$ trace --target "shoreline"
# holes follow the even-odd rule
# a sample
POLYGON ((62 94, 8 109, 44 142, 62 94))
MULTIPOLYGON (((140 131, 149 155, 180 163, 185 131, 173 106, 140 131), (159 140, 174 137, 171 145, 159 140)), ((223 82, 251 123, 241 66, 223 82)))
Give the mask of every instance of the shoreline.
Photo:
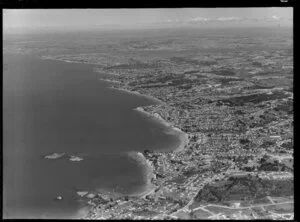
POLYGON ((141 165, 146 168, 144 168, 144 173, 146 178, 146 183, 141 189, 141 191, 137 191, 127 196, 131 197, 143 198, 150 193, 155 190, 156 187, 151 181, 156 178, 155 174, 154 173, 154 167, 150 161, 146 159, 142 152, 141 152, 132 151, 128 153, 129 156, 135 160, 139 162, 137 163, 141 165))
MULTIPOLYGON (((157 187, 151 180, 156 180, 155 169, 151 161, 150 161, 140 152, 132 151, 127 154, 131 157, 144 167, 144 171, 146 179, 146 184, 139 190, 131 194, 127 195, 132 198, 144 198, 148 195, 154 192, 157 187)), ((180 141, 179 145, 174 149, 162 151, 162 152, 166 152, 170 153, 175 152, 179 152, 185 149, 186 146, 189 142, 189 135, 177 127, 174 126, 169 122, 164 119, 158 114, 154 114, 147 112, 142 107, 138 107, 133 110, 146 114, 149 117, 169 128, 170 128, 169 134, 177 134, 180 141)), ((130 90, 122 87, 122 82, 113 80, 98 78, 99 81, 104 81, 112 84, 107 88, 117 90, 131 94, 149 99, 159 104, 167 104, 159 99, 153 96, 140 93, 140 92, 130 90), (113 84, 121 84, 118 86, 113 86, 113 84)), ((78 215, 80 215, 80 218, 88 218, 88 214, 93 210, 93 206, 86 206, 78 210, 78 215), (85 216, 82 215, 85 214, 85 216)), ((43 59, 55 60, 57 61, 71 63, 79 63, 91 65, 96 65, 92 63, 74 61, 70 61, 61 59, 53 58, 46 58, 42 58, 43 59)), ((107 192, 106 195, 113 195, 109 192, 107 192)), ((154 152, 160 152, 159 150, 154 152)), ((123 196, 122 194, 119 196, 123 196)))
POLYGON ((189 142, 189 138, 188 134, 184 132, 180 129, 179 128, 174 126, 170 123, 168 122, 164 119, 158 114, 152 114, 144 110, 143 107, 138 107, 133 110, 135 110, 146 115, 154 120, 159 122, 165 126, 170 128, 174 132, 170 132, 169 134, 179 134, 178 137, 179 135, 180 144, 176 149, 167 151, 168 152, 178 152, 182 151, 189 142))
POLYGON ((112 80, 100 78, 98 78, 98 80, 107 82, 120 84, 121 82, 116 80, 112 80))
MULTIPOLYGON (((132 155, 133 153, 140 158, 141 158, 146 166, 146 172, 147 182, 145 186, 145 190, 140 192, 139 191, 127 196, 136 197, 143 197, 155 190, 155 186, 151 181, 152 178, 156 179, 154 172, 154 167, 150 161, 146 159, 146 157, 140 152, 131 151, 129 155, 132 155)), ((171 150, 167 150, 166 152, 178 152, 184 150, 185 146, 189 141, 188 134, 187 134, 176 127, 172 126, 172 124, 163 119, 161 116, 154 116, 150 113, 146 112, 142 107, 138 107, 133 109, 145 114, 156 121, 158 121, 165 126, 170 128, 174 131, 180 133, 179 137, 180 143, 176 148, 171 150)), ((156 102, 160 104, 166 104, 163 101, 155 97, 137 92, 138 91, 132 91, 121 87, 117 87, 113 86, 114 83, 121 84, 123 82, 114 80, 104 79, 100 77, 97 80, 107 82, 113 84, 107 88, 114 90, 117 90, 131 94, 149 99, 156 102)), ((57 58, 50 56, 42 56, 39 58, 46 60, 52 60, 69 63, 78 63, 90 65, 98 65, 98 64, 86 62, 82 62, 57 58)), ((134 159, 136 157, 132 156, 134 159)), ((94 72, 98 72, 94 70, 94 72)))
MULTIPOLYGON (((127 154, 136 160, 143 162, 140 164, 146 167, 145 171, 146 177, 146 185, 141 189, 144 191, 138 191, 127 196, 133 197, 143 198, 153 192, 157 188, 151 181, 156 179, 155 172, 154 174, 155 169, 151 162, 140 152, 132 151, 127 154)), ((179 137, 180 143, 175 149, 162 151, 165 152, 171 153, 174 152, 179 152, 185 149, 189 142, 189 135, 181 130, 180 128, 174 126, 169 122, 164 119, 157 113, 153 114, 145 111, 143 107, 137 107, 132 110, 134 110, 141 113, 146 115, 155 121, 157 121, 161 124, 169 128, 174 132, 169 132, 169 134, 175 134, 179 137)), ((110 89, 122 91, 131 94, 144 97, 155 101, 161 104, 165 104, 166 103, 152 96, 148 95, 142 94, 136 91, 131 91, 127 89, 110 86, 110 89)))
POLYGON ((85 62, 73 60, 69 60, 62 58, 56 58, 52 56, 41 56, 40 58, 44 60, 51 60, 63 62, 70 63, 82 64, 91 65, 99 65, 99 63, 84 61, 85 62))
MULTIPOLYGON (((127 154, 145 168, 143 168, 146 179, 146 184, 139 190, 133 193, 125 195, 132 198, 144 198, 148 195, 155 191, 156 187, 151 181, 156 178, 154 171, 154 167, 150 161, 144 156, 142 152, 131 151, 127 153, 127 154)), ((136 91, 131 91, 124 88, 114 87, 113 84, 122 84, 122 82, 113 80, 98 78, 99 81, 109 82, 112 85, 107 88, 114 90, 117 90, 131 94, 149 99, 157 103, 162 104, 166 103, 155 97, 148 95, 142 94, 136 91)), ((94 207, 88 203, 77 211, 76 216, 78 216, 78 219, 84 219, 89 218, 89 214, 93 211, 94 207)), ((51 57, 43 57, 42 55, 41 59, 46 60, 52 60, 61 62, 72 63, 77 63, 91 65, 99 65, 94 63, 82 62, 75 61, 69 60, 59 59, 51 57)), ((125 196, 122 194, 113 194, 108 191, 102 191, 106 195, 111 196, 115 198, 118 196, 125 196)), ((168 152, 175 152, 184 148, 181 141, 179 146, 175 150, 167 151, 168 152)), ((166 126, 172 126, 170 124, 161 118, 161 119, 157 121, 166 126)), ((172 127, 173 130, 182 132, 178 128, 172 127)))
POLYGON ((142 94, 136 91, 131 91, 127 89, 123 88, 119 88, 111 86, 107 88, 121 91, 126 92, 130 94, 132 94, 143 97, 147 98, 159 103, 164 104, 166 103, 161 100, 155 97, 148 95, 142 94))

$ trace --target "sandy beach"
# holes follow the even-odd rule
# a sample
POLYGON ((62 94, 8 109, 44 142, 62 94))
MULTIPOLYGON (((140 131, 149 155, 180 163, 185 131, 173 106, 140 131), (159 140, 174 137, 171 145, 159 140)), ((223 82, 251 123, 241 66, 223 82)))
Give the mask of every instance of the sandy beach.
POLYGON ((180 132, 181 132, 179 136, 180 138, 180 145, 173 151, 175 152, 179 152, 183 150, 184 150, 184 149, 189 142, 189 139, 188 134, 187 134, 180 130, 180 132))
POLYGON ((167 132, 167 134, 174 134, 179 136, 180 142, 179 146, 170 152, 178 152, 183 150, 188 143, 189 141, 188 134, 187 134, 178 128, 173 126, 172 125, 172 124, 163 119, 159 114, 157 114, 151 115, 153 114, 146 112, 142 107, 138 107, 133 110, 135 110, 146 115, 151 118, 157 121, 170 128, 170 131, 167 132))
POLYGON ((112 80, 100 78, 98 78, 98 80, 112 83, 118 83, 118 84, 122 82, 116 80, 112 80))
POLYGON ((156 179, 155 178, 155 176, 153 172, 154 170, 154 168, 151 162, 145 158, 145 157, 141 152, 137 152, 134 151, 126 153, 130 156, 130 157, 134 159, 144 168, 146 180, 146 184, 142 187, 142 189, 127 196, 136 197, 143 197, 147 195, 152 192, 156 188, 151 182, 152 178, 156 179))
POLYGON ((131 91, 123 88, 109 87, 109 88, 125 92, 136 95, 144 97, 155 101, 159 103, 162 103, 163 105, 164 102, 152 96, 142 94, 136 91, 131 91))
MULTIPOLYGON (((136 152, 132 151, 127 154, 138 161, 141 165, 145 167, 144 170, 145 170, 146 180, 147 181, 145 185, 141 190, 129 195, 129 196, 136 197, 144 198, 146 196, 152 193, 153 193, 156 188, 156 187, 152 182, 151 183, 152 179, 156 179, 156 177, 154 173, 154 167, 150 161, 146 159, 144 155, 140 152, 136 152)), ((171 127, 171 130, 167 133, 172 134, 177 134, 175 135, 179 136, 180 142, 180 144, 174 149, 167 152, 179 152, 183 150, 188 143, 189 141, 188 134, 185 133, 179 129, 175 127, 171 126, 172 125, 161 118, 154 117, 157 121, 161 121, 165 126, 171 127)), ((141 109, 134 109, 136 110, 143 113, 148 115, 149 116, 153 117, 152 115, 146 112, 139 107, 141 109)))
MULTIPOLYGON (((182 151, 188 143, 189 141, 189 139, 188 134, 187 134, 180 129, 176 127, 172 126, 172 124, 163 119, 159 114, 155 115, 156 114, 152 115, 153 114, 146 112, 142 107, 138 107, 133 110, 137 110, 137 111, 147 115, 149 117, 157 121, 166 126, 171 128, 170 132, 169 130, 168 133, 169 134, 176 134, 179 136, 180 142, 179 146, 175 148, 175 149, 170 152, 177 152, 182 151)), ((164 102, 152 96, 142 94, 136 91, 131 91, 123 88, 119 88, 111 86, 110 88, 112 89, 121 91, 136 95, 145 97, 155 101, 159 103, 164 104, 164 102)), ((116 81, 119 83, 121 82, 116 81)))
MULTIPOLYGON (((150 181, 157 179, 154 173, 154 167, 150 161, 146 159, 142 152, 138 152, 132 151, 127 153, 130 157, 137 161, 143 168, 146 182, 144 186, 139 190, 134 193, 127 195, 131 197, 144 198, 148 195, 154 192, 157 187, 150 181)), ((171 150, 165 152, 177 152, 182 151, 189 142, 189 138, 187 134, 178 128, 173 126, 173 125, 165 120, 158 114, 153 114, 146 112, 142 107, 138 107, 133 109, 141 113, 154 120, 159 122, 169 129, 165 132, 168 134, 178 135, 180 141, 179 145, 175 148, 175 147, 171 150)), ((142 94, 138 92, 125 89, 121 88, 118 88, 111 86, 110 89, 119 90, 128 93, 148 98, 157 102, 161 104, 164 102, 154 97, 147 95, 142 94)), ((98 79, 102 81, 107 81, 102 79, 98 79)), ((107 194, 111 194, 109 191, 107 194)), ((123 196, 120 193, 119 196, 123 196)))
MULTIPOLYGON (((154 172, 154 167, 150 161, 146 159, 144 155, 142 153, 138 152, 133 152, 133 151, 128 153, 131 157, 138 161, 141 165, 145 166, 145 174, 147 178, 145 179, 147 180, 146 185, 141 189, 144 191, 137 191, 137 192, 130 195, 131 196, 143 198, 148 195, 152 193, 154 191, 156 187, 151 183, 152 178, 154 179, 156 178, 154 172)), ((172 126, 172 124, 163 119, 160 115, 153 115, 147 112, 141 107, 136 107, 138 108, 133 109, 157 121, 170 128, 170 130, 166 133, 171 134, 175 134, 179 137, 180 141, 180 143, 176 148, 169 151, 167 152, 179 152, 183 150, 187 144, 188 144, 189 140, 188 134, 180 130, 179 128, 172 126)))

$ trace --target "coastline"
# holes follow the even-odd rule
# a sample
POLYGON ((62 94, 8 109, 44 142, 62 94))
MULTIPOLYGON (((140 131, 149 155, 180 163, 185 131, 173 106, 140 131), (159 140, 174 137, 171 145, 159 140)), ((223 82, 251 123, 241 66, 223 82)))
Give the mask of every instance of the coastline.
POLYGON ((98 80, 107 82, 120 84, 121 82, 116 80, 112 80, 100 78, 98 78, 98 80))
POLYGON ((165 126, 170 128, 173 132, 169 132, 169 134, 179 134, 180 144, 177 148, 169 151, 167 152, 178 152, 182 151, 189 142, 189 138, 188 134, 184 132, 180 129, 179 128, 174 126, 170 123, 168 122, 164 119, 158 114, 154 114, 147 112, 142 108, 144 107, 138 107, 133 110, 135 110, 146 115, 154 120, 159 122, 165 126))
MULTIPOLYGON (((104 23, 103 28, 95 26, 81 29, 71 24, 69 30, 54 30, 48 35, 37 27, 33 33, 27 32, 22 36, 19 31, 8 29, 4 36, 3 65, 6 99, 5 107, 6 123, 16 119, 14 128, 8 125, 5 155, 9 164, 7 178, 4 215, 8 219, 14 215, 50 219, 145 220, 270 220, 294 220, 295 207, 294 162, 294 66, 293 15, 289 9, 270 14, 252 10, 249 27, 242 27, 244 16, 234 12, 230 15, 217 10, 211 18, 197 18, 199 12, 175 15, 155 26, 165 26, 166 32, 149 25, 139 25, 132 29, 125 24, 140 20, 138 14, 133 20, 130 11, 124 26, 106 27, 104 19, 94 17, 90 23, 104 23), (202 20, 209 26, 210 22, 216 23, 216 29, 201 27, 202 20), (20 161, 20 154, 25 150, 26 156, 35 161, 20 161), (29 79, 26 83, 15 79, 29 79), (19 108, 15 113, 15 104, 20 104, 19 108), (22 188, 27 183, 25 196, 22 188), (21 146, 10 146, 20 142, 21 146)), ((149 22, 157 20, 157 12, 149 14, 149 22)))
POLYGON ((150 193, 155 190, 156 187, 155 186, 151 181, 156 178, 155 174, 154 173, 154 167, 150 161, 146 159, 142 152, 138 152, 132 151, 128 153, 129 156, 139 162, 144 168, 144 173, 146 178, 146 184, 142 187, 141 191, 137 191, 127 196, 133 197, 137 197, 142 198, 149 194, 150 193))
MULTIPOLYGON (((143 191, 138 191, 133 193, 129 195, 127 195, 131 197, 142 198, 152 193, 157 187, 151 181, 156 179, 156 174, 154 173, 155 169, 151 161, 148 160, 141 152, 132 151, 127 154, 139 162, 139 163, 145 167, 146 182, 145 186, 141 190, 143 191)), ((169 134, 175 134, 179 137, 180 143, 175 149, 164 151, 170 153, 175 152, 179 152, 185 149, 185 148, 189 142, 189 135, 177 127, 174 126, 169 122, 164 119, 157 113, 153 114, 145 111, 143 107, 138 107, 133 109, 134 110, 148 116, 154 120, 167 127, 170 128, 169 134)), ((145 95, 135 91, 131 91, 127 89, 110 86, 109 88, 112 89, 117 90, 136 95, 148 98, 157 102, 161 104, 164 102, 154 97, 149 95, 145 95)))
MULTIPOLYGON (((132 151, 127 154, 140 163, 144 167, 144 171, 146 179, 146 184, 139 190, 131 194, 126 195, 133 198, 144 198, 148 195, 154 192, 157 187, 152 181, 156 180, 155 167, 150 160, 149 160, 140 152, 132 151)), ((144 114, 163 125, 170 128, 169 134, 175 134, 179 137, 180 143, 176 148, 170 150, 162 151, 163 152, 173 153, 174 152, 179 152, 183 150, 189 142, 189 135, 177 127, 174 126, 169 122, 164 119, 158 114, 153 114, 146 111, 142 107, 138 107, 133 109, 144 114)), ((117 90, 138 96, 143 96, 141 97, 147 98, 160 104, 166 104, 161 100, 152 96, 144 94, 124 88, 123 89, 124 85, 119 81, 99 78, 98 80, 108 82, 112 84, 107 88, 117 90), (115 83, 118 86, 114 86, 115 83)), ((88 214, 93 211, 93 207, 84 207, 78 211, 78 215, 80 215, 80 218, 89 218, 88 214), (81 217, 84 213, 87 216, 81 217)), ((88 63, 73 61, 64 60, 52 58, 41 58, 43 59, 47 59, 70 63, 79 63, 93 65, 92 63, 88 63)), ((106 195, 113 195, 108 192, 106 195)))
MULTIPOLYGON (((138 152, 133 151, 128 153, 131 157, 137 160, 142 162, 142 163, 146 168, 145 167, 146 180, 146 184, 143 188, 144 191, 138 191, 128 196, 134 197, 143 198, 148 195, 154 191, 156 187, 155 186, 151 181, 156 179, 156 176, 154 172, 155 170, 154 165, 153 167, 152 162, 147 159, 143 154, 144 153, 138 152)), ((189 135, 177 127, 173 126, 172 123, 169 122, 164 119, 158 114, 157 113, 153 114, 149 112, 145 111, 143 107, 139 107, 132 109, 143 114, 146 115, 152 119, 169 128, 170 128, 169 134, 175 134, 179 137, 180 143, 175 149, 164 151, 170 153, 175 152, 179 152, 185 149, 189 142, 189 135)), ((148 98, 157 102, 161 104, 165 104, 166 103, 154 97, 149 95, 145 95, 135 91, 131 91, 127 89, 110 86, 109 88, 112 89, 117 90, 136 95, 148 98)))
POLYGON ((161 100, 155 97, 148 95, 142 94, 136 91, 131 91, 127 89, 123 88, 119 88, 111 86, 108 88, 121 91, 131 94, 134 94, 135 95, 144 97, 150 99, 159 103, 163 104, 166 103, 161 100))
POLYGON ((96 62, 80 61, 73 60, 69 60, 62 58, 56 58, 52 56, 42 56, 39 58, 46 60, 53 60, 62 62, 71 63, 83 64, 92 65, 98 65, 100 64, 96 62))

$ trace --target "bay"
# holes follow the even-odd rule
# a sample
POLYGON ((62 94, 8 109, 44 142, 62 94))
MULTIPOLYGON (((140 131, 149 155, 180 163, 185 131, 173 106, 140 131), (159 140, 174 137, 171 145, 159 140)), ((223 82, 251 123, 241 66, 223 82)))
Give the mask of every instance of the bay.
POLYGON ((82 204, 76 194, 76 190, 94 191, 100 189, 117 192, 127 195, 141 189, 146 183, 144 172, 139 163, 126 154, 131 151, 142 151, 146 149, 157 150, 169 150, 181 143, 175 134, 168 134, 165 126, 142 115, 132 109, 141 106, 155 104, 153 100, 111 89, 109 83, 98 80, 100 74, 93 71, 93 65, 71 63, 49 60, 43 60, 33 55, 4 54, 3 99, 3 206, 4 218, 78 218, 82 204), (66 153, 64 158, 53 160, 45 159, 44 155, 55 153, 66 153), (72 162, 68 160, 69 155, 81 156, 84 160, 72 162), (58 196, 62 196, 64 200, 58 201, 54 199, 58 196))

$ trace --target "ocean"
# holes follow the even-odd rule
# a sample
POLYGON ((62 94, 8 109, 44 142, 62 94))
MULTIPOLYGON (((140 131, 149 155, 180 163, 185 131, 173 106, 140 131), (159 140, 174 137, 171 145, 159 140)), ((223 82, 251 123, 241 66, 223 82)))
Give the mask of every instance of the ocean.
POLYGON ((177 147, 180 141, 177 135, 168 133, 168 129, 162 124, 137 112, 133 108, 157 103, 151 99, 109 88, 111 83, 97 80, 102 75, 93 71, 96 66, 87 64, 69 63, 51 60, 43 60, 33 55, 4 54, 3 95, 3 218, 77 218, 84 204, 76 193, 77 190, 92 191, 103 190, 112 191, 126 195, 142 190, 146 182, 144 170, 140 163, 127 154, 132 151, 155 150, 169 150, 173 147, 177 147), (52 160, 43 157, 56 152, 67 154, 64 158, 52 160), (69 161, 68 154, 83 157, 83 161, 69 161), (61 201, 56 200, 56 196, 63 196, 61 201))

